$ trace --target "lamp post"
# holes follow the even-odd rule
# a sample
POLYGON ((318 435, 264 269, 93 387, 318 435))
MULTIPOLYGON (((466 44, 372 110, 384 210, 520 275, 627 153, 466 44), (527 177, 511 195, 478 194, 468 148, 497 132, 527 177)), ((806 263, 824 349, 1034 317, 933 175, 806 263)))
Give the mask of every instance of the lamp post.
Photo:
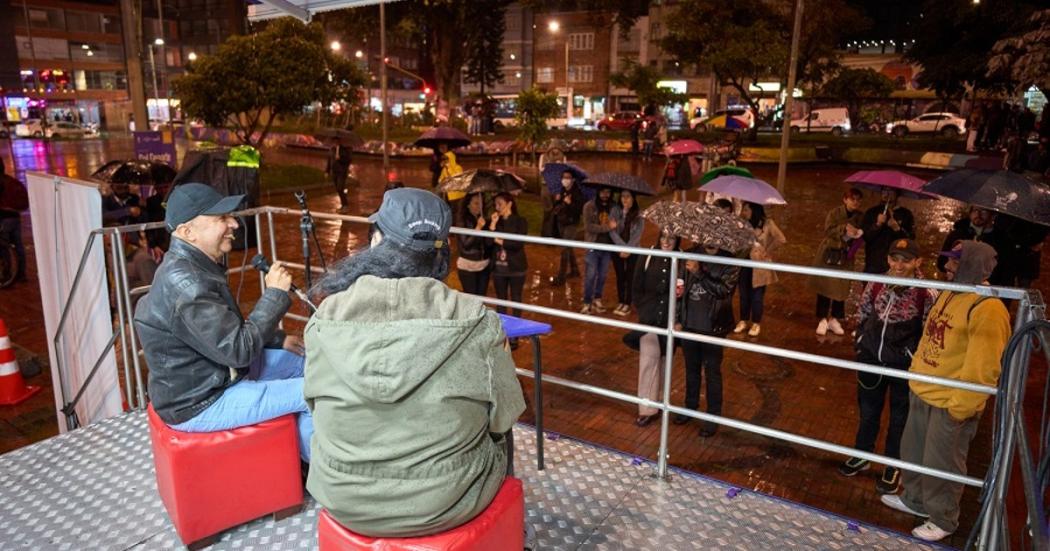
MULTIPOLYGON (((158 37, 149 46, 149 59, 151 67, 152 81, 154 90, 155 102, 159 107, 160 94, 159 90, 155 60, 154 50, 154 46, 163 46, 164 42, 163 39, 158 37)), ((145 130, 150 130, 149 124, 148 109, 147 110, 147 118, 145 130)), ((168 118, 170 119, 170 114, 168 118)))
MULTIPOLYGON (((568 126, 568 120, 572 118, 572 112, 573 108, 572 95, 570 89, 569 68, 570 42, 568 34, 565 35, 564 54, 565 80, 565 84, 564 88, 566 96, 566 126, 568 126)), ((553 35, 557 35, 560 30, 560 23, 556 20, 551 20, 548 24, 548 30, 553 35)))

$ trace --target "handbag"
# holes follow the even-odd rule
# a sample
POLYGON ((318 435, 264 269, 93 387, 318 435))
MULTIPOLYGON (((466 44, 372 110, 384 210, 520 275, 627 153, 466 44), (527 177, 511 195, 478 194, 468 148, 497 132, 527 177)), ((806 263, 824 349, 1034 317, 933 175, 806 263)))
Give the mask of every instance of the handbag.
POLYGON ((845 257, 845 250, 841 248, 829 248, 824 251, 823 261, 824 265, 839 266, 843 264, 845 257))

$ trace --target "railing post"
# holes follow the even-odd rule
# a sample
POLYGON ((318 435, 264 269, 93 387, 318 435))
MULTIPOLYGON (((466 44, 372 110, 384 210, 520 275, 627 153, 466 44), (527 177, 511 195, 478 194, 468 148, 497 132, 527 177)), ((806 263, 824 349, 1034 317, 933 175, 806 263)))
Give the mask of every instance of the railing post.
MULTIPOLYGON (((142 378, 134 326, 134 310, 129 290, 126 263, 121 261, 117 267, 120 281, 119 289, 122 289, 126 310, 128 343, 130 344, 130 354, 134 371, 134 376, 138 409, 146 408, 146 395, 142 378)), ((125 259, 125 251, 121 234, 115 234, 115 242, 118 248, 118 258, 125 259)), ((142 243, 141 246, 148 247, 147 243, 142 243)))
POLYGON ((124 332, 124 317, 123 288, 121 284, 120 271, 121 260, 118 249, 119 233, 112 233, 111 238, 111 254, 113 265, 113 271, 114 293, 118 311, 117 328, 120 339, 125 381, 125 385, 127 389, 126 398, 129 406, 133 409, 137 408, 135 396, 132 390, 133 381, 131 377, 126 336, 124 332))
MULTIPOLYGON (((255 229, 257 240, 257 251, 260 255, 263 250, 262 230, 260 224, 261 220, 260 213, 254 213, 255 229)), ((260 295, 265 292, 265 284, 263 275, 260 273, 259 277, 260 295)), ((272 217, 269 222, 272 224, 272 217)), ((247 254, 247 250, 246 248, 245 254, 247 254)))
POLYGON ((668 299, 668 318, 666 326, 668 333, 665 345, 664 367, 663 378, 660 437, 660 443, 658 453, 657 476, 661 478, 667 478, 668 459, 668 444, 670 393, 674 352, 674 337, 673 332, 675 325, 677 300, 678 258, 672 256, 670 265, 668 299))

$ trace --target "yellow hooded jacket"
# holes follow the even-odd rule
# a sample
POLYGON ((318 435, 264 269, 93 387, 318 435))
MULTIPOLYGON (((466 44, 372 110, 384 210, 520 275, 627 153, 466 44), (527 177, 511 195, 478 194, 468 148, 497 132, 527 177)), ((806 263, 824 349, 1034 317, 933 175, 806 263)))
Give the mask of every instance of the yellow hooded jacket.
MULTIPOLYGON (((1010 316, 1003 302, 996 298, 984 298, 974 293, 942 292, 930 310, 923 333, 910 368, 910 372, 993 386, 997 384, 1001 368, 1001 359, 1005 346, 1011 335, 1010 316)), ((912 380, 909 388, 923 401, 935 407, 946 409, 953 418, 962 421, 982 412, 989 395, 912 380)))
MULTIPOLYGON (((446 178, 457 175, 463 172, 462 166, 458 164, 454 153, 449 151, 444 154, 445 160, 441 173, 439 177, 439 181, 443 182, 446 178)), ((448 193, 448 197, 449 201, 453 201, 461 199, 466 195, 464 192, 453 191, 448 193)))

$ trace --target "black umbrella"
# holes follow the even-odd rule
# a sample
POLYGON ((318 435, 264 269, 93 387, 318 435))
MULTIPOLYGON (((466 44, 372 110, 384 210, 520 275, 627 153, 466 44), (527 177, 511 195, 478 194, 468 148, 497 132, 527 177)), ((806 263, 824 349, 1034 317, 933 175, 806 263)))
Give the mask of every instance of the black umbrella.
POLYGON ((637 195, 655 195, 654 191, 644 179, 633 175, 620 173, 605 172, 591 175, 585 178, 583 185, 599 187, 603 186, 623 190, 627 190, 637 195))
POLYGON ((455 128, 446 126, 441 126, 432 128, 423 133, 414 143, 415 146, 435 149, 442 143, 446 144, 449 149, 453 149, 471 144, 471 139, 455 128))
POLYGON ((329 139, 338 138, 345 145, 356 147, 364 145, 364 140, 353 131, 345 129, 329 128, 319 130, 315 133, 315 137, 322 139, 329 139))
POLYGON ((923 191, 964 202, 982 208, 1016 217, 1038 224, 1050 226, 1050 189, 1044 184, 1038 183, 1014 172, 1002 171, 960 169, 935 179, 925 185, 923 191))
POLYGON ((162 185, 170 183, 174 178, 176 173, 174 169, 164 163, 133 159, 125 161, 111 161, 92 173, 90 177, 95 180, 110 183, 120 183, 136 185, 162 185))
POLYGON ((463 192, 469 194, 484 192, 515 192, 524 189, 525 181, 517 175, 503 170, 485 169, 473 169, 449 177, 441 181, 440 190, 444 192, 463 192))

